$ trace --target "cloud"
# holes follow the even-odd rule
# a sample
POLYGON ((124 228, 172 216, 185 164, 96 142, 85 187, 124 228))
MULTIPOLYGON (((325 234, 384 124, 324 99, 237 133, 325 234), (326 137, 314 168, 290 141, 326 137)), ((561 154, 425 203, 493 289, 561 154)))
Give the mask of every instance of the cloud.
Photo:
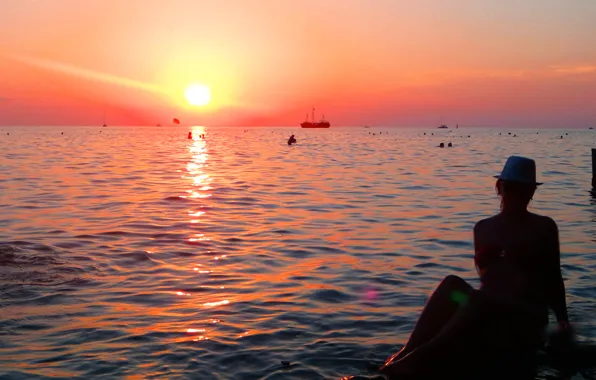
POLYGON ((155 93, 165 93, 164 89, 155 84, 138 81, 109 74, 78 67, 64 63, 41 58, 31 57, 19 55, 8 55, 7 57, 19 62, 51 71, 60 72, 65 74, 88 79, 137 89, 155 93))
POLYGON ((596 65, 585 65, 567 66, 555 65, 550 67, 551 71, 556 74, 565 75, 585 75, 596 74, 596 65))
POLYGON ((553 70, 558 73, 567 74, 576 74, 576 75, 596 73, 596 65, 583 65, 581 66, 553 66, 553 70))

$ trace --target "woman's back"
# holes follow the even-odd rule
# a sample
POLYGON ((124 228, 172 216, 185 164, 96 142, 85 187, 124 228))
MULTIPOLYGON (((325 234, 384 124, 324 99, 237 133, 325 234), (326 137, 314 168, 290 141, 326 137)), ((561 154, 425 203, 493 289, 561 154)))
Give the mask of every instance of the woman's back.
POLYGON ((482 282, 482 290, 510 301, 527 302, 537 307, 547 309, 551 279, 550 275, 555 272, 552 267, 556 264, 554 258, 554 242, 558 247, 558 236, 553 236, 553 225, 557 229, 554 221, 550 218, 527 212, 523 214, 511 216, 502 213, 478 222, 474 228, 475 260, 482 282))

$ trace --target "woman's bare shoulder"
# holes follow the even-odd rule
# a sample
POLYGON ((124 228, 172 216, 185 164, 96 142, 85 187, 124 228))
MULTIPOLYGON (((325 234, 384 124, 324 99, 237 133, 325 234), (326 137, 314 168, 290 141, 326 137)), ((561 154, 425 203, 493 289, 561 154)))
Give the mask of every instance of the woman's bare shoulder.
POLYGON ((493 216, 489 217, 481 220, 476 223, 474 227, 474 231, 476 232, 480 232, 489 229, 493 228, 497 221, 498 214, 493 216))
POLYGON ((555 221, 550 217, 542 215, 532 213, 531 215, 533 219, 533 222, 540 226, 543 229, 550 231, 557 231, 558 227, 555 221))

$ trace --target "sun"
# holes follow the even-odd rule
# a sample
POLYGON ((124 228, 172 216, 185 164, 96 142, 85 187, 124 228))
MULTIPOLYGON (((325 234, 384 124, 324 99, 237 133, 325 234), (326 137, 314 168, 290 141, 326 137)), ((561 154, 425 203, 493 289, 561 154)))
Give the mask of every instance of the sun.
POLYGON ((196 84, 192 84, 186 89, 185 93, 185 97, 189 104, 196 106, 205 106, 210 102, 211 98, 211 93, 209 87, 204 85, 196 84))

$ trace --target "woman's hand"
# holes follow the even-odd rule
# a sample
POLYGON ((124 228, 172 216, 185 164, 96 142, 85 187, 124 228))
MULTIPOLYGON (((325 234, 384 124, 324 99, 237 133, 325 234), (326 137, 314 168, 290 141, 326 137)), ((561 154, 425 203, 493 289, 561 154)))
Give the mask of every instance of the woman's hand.
POLYGON ((566 331, 571 329, 571 326, 569 322, 567 321, 559 321, 557 325, 557 329, 560 331, 566 331))
POLYGON ((555 331, 550 334, 549 339, 550 346, 560 351, 561 350, 565 351, 571 348, 574 344, 574 333, 573 329, 568 321, 558 321, 555 331))

